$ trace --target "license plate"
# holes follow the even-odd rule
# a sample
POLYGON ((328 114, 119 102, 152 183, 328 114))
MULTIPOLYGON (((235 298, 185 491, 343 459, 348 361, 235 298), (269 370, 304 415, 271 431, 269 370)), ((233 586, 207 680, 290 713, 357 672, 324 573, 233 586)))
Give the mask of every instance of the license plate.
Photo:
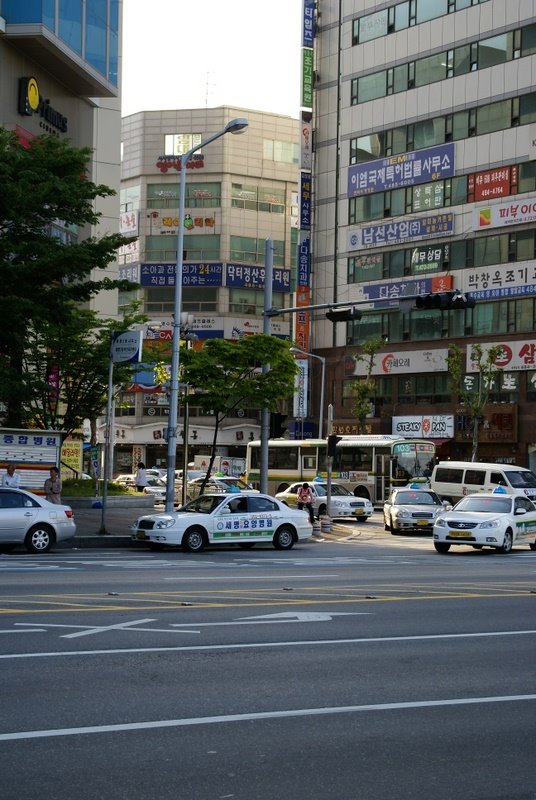
POLYGON ((449 530, 449 536, 455 538, 471 538, 471 533, 472 532, 468 531, 451 530, 450 532, 449 530))
POLYGON ((361 516, 365 514, 365 510, 362 508, 356 508, 358 509, 354 509, 353 513, 357 516, 361 516))
POLYGON ((420 526, 429 526, 431 523, 427 520, 417 520, 417 525, 420 526))
POLYGON ((136 533, 136 539, 141 540, 143 540, 147 538, 146 533, 144 530, 138 530, 136 533))

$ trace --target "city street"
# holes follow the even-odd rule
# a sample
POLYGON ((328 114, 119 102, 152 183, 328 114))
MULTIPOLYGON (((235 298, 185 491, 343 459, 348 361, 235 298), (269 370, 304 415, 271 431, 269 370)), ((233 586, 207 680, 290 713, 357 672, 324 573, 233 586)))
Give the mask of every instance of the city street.
POLYGON ((536 553, 520 548, 508 556, 462 548, 444 557, 435 553, 430 537, 393 537, 384 532, 377 513, 375 522, 347 526, 347 532, 280 552, 264 546, 247 551, 227 547, 192 555, 177 551, 151 552, 143 548, 59 550, 42 557, 18 551, 0 556, 0 659, 2 670, 0 743, 3 800, 88 798, 210 800, 272 800, 278 798, 333 800, 453 800, 535 800, 536 768, 531 753, 536 730, 535 652, 536 553))

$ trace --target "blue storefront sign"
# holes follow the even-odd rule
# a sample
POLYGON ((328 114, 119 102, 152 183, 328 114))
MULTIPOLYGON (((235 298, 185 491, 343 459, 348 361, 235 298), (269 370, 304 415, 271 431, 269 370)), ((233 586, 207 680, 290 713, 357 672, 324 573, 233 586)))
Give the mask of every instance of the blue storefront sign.
POLYGON ((308 287, 310 283, 310 238, 308 237, 302 240, 299 245, 298 260, 297 285, 301 287, 308 287))
MULTIPOLYGON (((223 263, 183 263, 182 286, 223 286, 223 263)), ((175 286, 176 263, 153 264, 143 263, 140 266, 140 285, 149 287, 160 286, 175 286)))
POLYGON ((315 4, 314 0, 304 0, 303 5, 303 16, 302 39, 302 47, 312 48, 314 39, 314 12, 315 4))
POLYGON ((454 216, 452 212, 429 215, 425 217, 405 219, 372 225, 349 230, 347 244, 349 251, 367 248, 378 247, 384 245, 401 243, 405 241, 414 241, 453 234, 454 226, 454 216))
MULTIPOLYGON (((226 266, 226 273, 225 286, 233 288, 260 289, 264 289, 265 283, 265 270, 264 266, 247 265, 234 263, 228 263, 226 266)), ((281 268, 274 267, 273 272, 272 291, 279 292, 290 292, 290 281, 291 279, 290 270, 281 268)))
POLYGON ((453 142, 434 147, 349 166, 348 171, 348 183, 347 192, 349 198, 385 191, 392 189, 435 181, 451 177, 455 174, 455 146, 453 142))

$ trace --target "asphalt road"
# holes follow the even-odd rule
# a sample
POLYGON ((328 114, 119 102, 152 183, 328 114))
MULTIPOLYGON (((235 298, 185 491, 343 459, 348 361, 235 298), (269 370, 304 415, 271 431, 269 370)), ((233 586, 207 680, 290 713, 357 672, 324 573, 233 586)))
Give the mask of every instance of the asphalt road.
POLYGON ((155 553, 143 549, 59 551, 41 557, 20 552, 0 556, 0 747, 2 800, 93 800, 100 798, 123 800, 273 800, 277 798, 328 800, 536 800, 536 765, 532 753, 536 732, 535 654, 536 553, 520 549, 508 556, 465 548, 443 557, 435 553, 429 538, 393 537, 366 526, 348 528, 347 536, 296 546, 292 551, 213 549, 193 556, 179 551, 155 553))

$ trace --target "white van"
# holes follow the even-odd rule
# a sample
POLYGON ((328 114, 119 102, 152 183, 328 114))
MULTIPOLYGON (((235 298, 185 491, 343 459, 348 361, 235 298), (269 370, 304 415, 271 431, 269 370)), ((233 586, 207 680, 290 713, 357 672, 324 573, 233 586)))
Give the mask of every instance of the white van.
POLYGON ((430 486, 442 499, 454 504, 465 495, 480 492, 490 492, 498 486, 503 486, 509 494, 518 494, 526 496, 536 502, 536 477, 533 472, 527 469, 513 465, 477 462, 453 461, 443 461, 435 465, 430 480, 430 486))

